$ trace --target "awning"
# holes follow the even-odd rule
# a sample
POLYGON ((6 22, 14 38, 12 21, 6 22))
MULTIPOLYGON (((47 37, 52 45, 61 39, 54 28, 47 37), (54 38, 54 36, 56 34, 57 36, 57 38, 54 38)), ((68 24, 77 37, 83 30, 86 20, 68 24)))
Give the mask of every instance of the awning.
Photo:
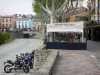
POLYGON ((85 29, 84 22, 82 21, 80 22, 74 22, 60 23, 55 23, 51 25, 49 23, 47 26, 47 32, 83 32, 84 27, 85 29))

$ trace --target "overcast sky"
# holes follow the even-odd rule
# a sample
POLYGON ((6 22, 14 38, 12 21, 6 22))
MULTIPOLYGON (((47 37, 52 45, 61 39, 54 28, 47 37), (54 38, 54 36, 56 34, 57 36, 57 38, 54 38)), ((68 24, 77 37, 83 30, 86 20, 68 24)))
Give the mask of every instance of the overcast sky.
POLYGON ((87 1, 89 0, 84 0, 83 2, 83 6, 87 8, 87 1))
POLYGON ((34 0, 0 0, 0 14, 34 14, 34 12, 32 10, 32 1, 34 0))
MULTIPOLYGON (((32 10, 32 1, 34 0, 0 0, 0 16, 1 14, 3 15, 7 14, 5 15, 14 14, 34 14, 34 12, 32 10)), ((88 0, 84 0, 84 3, 83 3, 86 8, 86 1, 88 0)))

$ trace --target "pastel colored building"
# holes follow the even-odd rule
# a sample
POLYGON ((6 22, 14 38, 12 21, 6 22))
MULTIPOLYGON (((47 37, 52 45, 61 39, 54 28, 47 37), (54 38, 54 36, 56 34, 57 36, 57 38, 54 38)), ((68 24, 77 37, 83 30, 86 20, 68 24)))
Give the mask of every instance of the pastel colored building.
POLYGON ((16 26, 15 27, 16 20, 16 16, 14 15, 4 15, 2 16, 1 14, 0 19, 0 29, 1 31, 8 30, 11 28, 15 28, 16 26))
POLYGON ((33 30, 34 25, 33 24, 33 20, 29 18, 17 18, 16 21, 16 28, 19 29, 24 29, 22 30, 26 29, 33 30))

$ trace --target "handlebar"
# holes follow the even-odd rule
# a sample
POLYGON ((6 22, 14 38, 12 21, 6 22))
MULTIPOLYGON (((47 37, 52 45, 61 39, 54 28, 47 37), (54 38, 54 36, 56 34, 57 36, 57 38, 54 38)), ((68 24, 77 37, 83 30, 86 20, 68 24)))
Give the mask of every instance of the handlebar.
POLYGON ((16 55, 17 60, 18 59, 22 58, 20 59, 31 58, 30 56, 26 57, 28 56, 20 56, 16 55))

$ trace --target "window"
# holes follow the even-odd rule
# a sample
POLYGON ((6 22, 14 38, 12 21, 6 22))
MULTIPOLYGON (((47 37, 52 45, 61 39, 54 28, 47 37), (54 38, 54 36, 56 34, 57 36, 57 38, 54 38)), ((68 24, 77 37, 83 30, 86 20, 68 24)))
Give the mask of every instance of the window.
POLYGON ((6 18, 6 22, 8 22, 8 18, 6 18))
POLYGON ((20 20, 19 22, 19 29, 20 27, 20 20))
POLYGON ((8 27, 8 24, 6 24, 6 27, 8 27))
POLYGON ((27 28, 27 22, 25 22, 25 28, 27 28))
POLYGON ((10 22, 12 22, 12 18, 10 18, 10 22))
POLYGON ((22 25, 22 28, 24 28, 24 25, 22 25))
POLYGON ((2 24, 2 27, 4 27, 4 24, 2 24))
POLYGON ((89 10, 85 9, 85 13, 86 12, 89 10))
POLYGON ((22 28, 24 28, 23 21, 22 23, 22 28))
POLYGON ((4 22, 4 18, 2 18, 2 22, 4 22))
POLYGON ((2 27, 1 23, 0 25, 0 29, 2 27))
POLYGON ((20 21, 19 24, 20 26, 20 21))
POLYGON ((6 27, 6 24, 4 24, 4 27, 6 27))
POLYGON ((22 24, 23 26, 23 21, 22 24))
POLYGON ((27 28, 27 25, 25 25, 25 28, 27 28))
POLYGON ((27 22, 24 23, 27 25, 27 22))
POLYGON ((70 18, 68 18, 67 17, 66 22, 70 22, 70 18))
POLYGON ((20 29, 20 24, 19 27, 20 29))
POLYGON ((80 16, 76 16, 76 21, 81 21, 82 19, 82 17, 80 16))
POLYGON ((89 18, 87 17, 83 17, 83 21, 88 21, 89 18))
POLYGON ((12 25, 10 23, 10 27, 12 27, 12 25))

